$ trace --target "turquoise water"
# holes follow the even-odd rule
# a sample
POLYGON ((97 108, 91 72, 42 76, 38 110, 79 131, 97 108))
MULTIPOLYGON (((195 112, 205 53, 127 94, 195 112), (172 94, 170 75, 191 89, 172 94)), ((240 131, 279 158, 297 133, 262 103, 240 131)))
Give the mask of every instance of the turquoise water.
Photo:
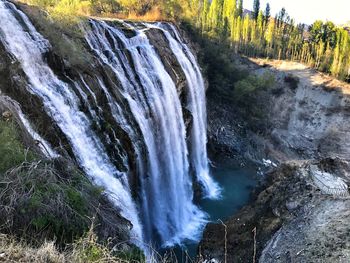
POLYGON ((236 212, 249 201, 251 191, 255 188, 257 183, 256 166, 250 166, 240 167, 234 164, 224 164, 212 169, 212 175, 222 188, 222 198, 218 200, 202 200, 199 204, 203 210, 207 212, 210 216, 210 221, 217 221, 218 219, 225 220, 236 212))
MULTIPOLYGON (((227 219, 249 202, 251 191, 257 186, 257 167, 253 165, 249 165, 242 167, 234 163, 224 163, 215 165, 217 166, 211 170, 213 177, 220 185, 222 189, 222 197, 218 200, 202 200, 199 204, 202 210, 207 212, 212 222, 219 222, 218 220, 224 221, 227 219)), ((186 254, 187 254, 191 257, 195 257, 197 250, 197 243, 185 243, 182 248, 178 247, 174 248, 174 251, 177 256, 180 263, 185 262, 186 254)))

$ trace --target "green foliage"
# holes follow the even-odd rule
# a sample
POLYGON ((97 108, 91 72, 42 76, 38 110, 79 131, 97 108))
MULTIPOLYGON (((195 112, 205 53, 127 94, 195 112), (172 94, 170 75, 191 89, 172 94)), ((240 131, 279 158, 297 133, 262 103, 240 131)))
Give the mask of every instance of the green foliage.
POLYGON ((104 258, 104 249, 96 243, 89 243, 85 248, 82 254, 81 253, 81 258, 83 261, 84 262, 98 262, 104 258))
POLYGON ((267 2, 264 14, 265 19, 265 23, 266 25, 269 21, 271 16, 270 10, 271 12, 270 8, 270 4, 268 3, 267 2))
POLYGON ((301 24, 296 25, 293 19, 291 18, 283 7, 274 19, 270 19, 270 5, 267 4, 264 14, 260 8, 260 0, 255 0, 254 3, 252 17, 248 15, 242 18, 243 8, 243 0, 239 1, 237 7, 237 1, 221 0, 214 0, 212 1, 204 1, 199 16, 195 16, 190 19, 194 25, 200 24, 199 28, 203 34, 220 42, 230 41, 231 51, 244 54, 252 57, 256 56, 273 58, 278 59, 288 59, 302 62, 319 70, 329 73, 343 80, 349 80, 350 68, 350 40, 349 33, 344 29, 336 26, 331 22, 327 22, 317 21, 306 31, 305 25, 301 24), (200 18, 200 23, 196 20, 200 18))
POLYGON ((20 142, 17 125, 13 121, 8 121, 0 120, 0 157, 1 155, 0 162, 0 174, 5 172, 9 169, 26 161, 30 161, 34 159, 34 154, 31 152, 26 150, 21 142, 20 142))
POLYGON ((253 7, 253 19, 256 20, 257 20, 260 9, 260 0, 254 0, 253 7))
POLYGON ((108 208, 105 217, 98 207, 104 205, 103 189, 92 185, 79 171, 72 167, 67 170, 63 169, 68 164, 57 160, 57 164, 46 160, 36 160, 38 161, 26 162, 21 164, 0 175, 0 224, 3 231, 21 236, 26 235, 40 239, 55 238, 58 243, 68 243, 81 236, 88 230, 91 223, 90 219, 97 215, 99 220, 107 220, 111 223, 115 223, 115 219, 111 219, 115 213, 112 209, 108 208), (62 170, 57 170, 56 165, 62 168, 62 170), (114 214, 109 216, 110 211, 114 214))
POLYGON ((242 19, 243 13, 243 0, 239 0, 239 2, 237 12, 237 16, 241 17, 242 19))
POLYGON ((134 246, 130 249, 131 250, 116 253, 116 257, 120 259, 124 260, 128 262, 146 262, 146 258, 143 252, 138 247, 134 246))
POLYGON ((270 88, 274 85, 275 81, 274 76, 268 73, 263 74, 265 75, 259 76, 253 75, 249 75, 245 78, 235 83, 234 91, 233 92, 233 96, 236 101, 240 103, 251 104, 255 98, 256 93, 270 88))
MULTIPOLYGON (((75 28, 71 32, 79 32, 79 28, 73 26, 77 15, 116 15, 122 18, 136 18, 153 20, 162 19, 187 21, 199 29, 203 35, 214 39, 220 42, 230 41, 231 51, 249 56, 256 56, 280 59, 287 59, 302 62, 319 70, 329 73, 342 80, 349 80, 350 68, 350 40, 348 31, 340 27, 336 27, 332 22, 317 21, 309 27, 308 31, 303 24, 296 25, 294 21, 288 14, 285 8, 281 9, 274 19, 270 17, 270 4, 266 5, 265 11, 260 10, 260 0, 254 0, 252 16, 247 15, 243 18, 243 0, 125 0, 98 0, 94 1, 82 0, 23 0, 23 1, 38 5, 47 9, 53 18, 61 23, 64 28, 75 28)), ((53 30, 49 20, 39 19, 38 23, 60 54, 64 58, 74 66, 88 63, 89 57, 84 50, 84 45, 78 41, 72 42, 69 37, 70 33, 57 34, 60 30, 53 30)))
POLYGON ((229 47, 226 42, 220 42, 219 39, 212 39, 205 35, 200 34, 190 23, 182 23, 182 27, 186 30, 195 42, 199 44, 200 47, 198 55, 199 61, 202 67, 209 82, 209 88, 208 92, 216 92, 218 91, 224 93, 228 90, 232 89, 235 82, 247 74, 238 69, 234 64, 234 59, 231 51, 229 47))

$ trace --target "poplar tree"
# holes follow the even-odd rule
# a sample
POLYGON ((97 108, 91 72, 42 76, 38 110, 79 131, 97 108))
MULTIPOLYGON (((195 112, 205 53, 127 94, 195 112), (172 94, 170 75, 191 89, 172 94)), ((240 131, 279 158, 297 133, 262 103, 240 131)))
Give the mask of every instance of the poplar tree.
POLYGON ((223 17, 225 18, 232 19, 235 15, 236 10, 237 6, 237 0, 224 0, 223 11, 223 17))
POLYGON ((210 5, 209 0, 203 0, 203 5, 201 17, 202 27, 202 31, 207 31, 208 29, 208 16, 210 5))
POLYGON ((215 29, 219 31, 220 32, 222 32, 223 24, 223 1, 225 0, 213 0, 211 3, 208 16, 209 26, 211 29, 215 29))
POLYGON ((267 2, 264 14, 265 22, 266 25, 269 21, 271 16, 270 11, 270 4, 268 3, 267 2))
POLYGON ((242 19, 243 17, 243 0, 239 0, 239 2, 237 10, 237 16, 241 17, 242 19))
POLYGON ((257 20, 259 14, 260 8, 260 0, 254 0, 253 7, 253 19, 256 20, 257 20))

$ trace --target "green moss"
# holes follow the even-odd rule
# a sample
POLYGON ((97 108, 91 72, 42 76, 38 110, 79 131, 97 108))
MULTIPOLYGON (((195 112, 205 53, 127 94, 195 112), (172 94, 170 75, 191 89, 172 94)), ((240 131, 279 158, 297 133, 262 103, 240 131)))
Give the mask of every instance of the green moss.
POLYGON ((25 161, 30 161, 34 159, 34 154, 31 152, 26 150, 19 139, 18 128, 14 122, 10 121, 6 121, 0 120, 0 154, 1 158, 0 159, 0 173, 4 173, 10 168, 20 164, 25 161))

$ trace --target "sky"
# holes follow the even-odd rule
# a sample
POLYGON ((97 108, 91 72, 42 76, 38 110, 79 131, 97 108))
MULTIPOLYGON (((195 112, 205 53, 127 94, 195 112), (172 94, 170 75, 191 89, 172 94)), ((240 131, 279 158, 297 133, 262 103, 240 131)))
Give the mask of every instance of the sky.
MULTIPOLYGON (((309 25, 313 23, 316 19, 324 20, 328 20, 333 22, 336 24, 343 24, 350 20, 350 0, 260 0, 260 5, 262 10, 265 10, 266 4, 269 1, 271 8, 271 15, 275 16, 283 6, 285 8, 290 17, 295 19, 297 23, 305 23, 309 25)), ((244 8, 247 9, 252 10, 253 4, 253 0, 243 0, 244 8)))

